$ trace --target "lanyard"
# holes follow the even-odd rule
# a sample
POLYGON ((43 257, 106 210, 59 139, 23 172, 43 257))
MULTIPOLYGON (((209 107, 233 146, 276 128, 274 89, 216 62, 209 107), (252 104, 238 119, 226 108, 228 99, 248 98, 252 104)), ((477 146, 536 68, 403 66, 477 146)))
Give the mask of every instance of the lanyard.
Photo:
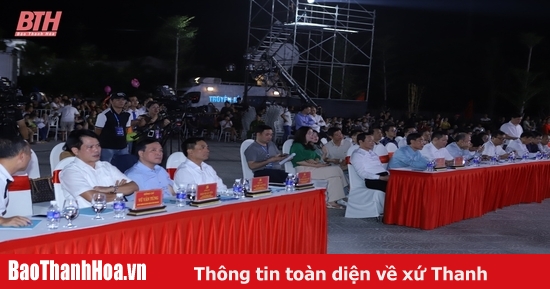
POLYGON ((119 119, 117 115, 113 110, 112 112, 113 114, 116 119, 117 123, 117 126, 120 127, 120 123, 119 119))
POLYGON ((268 145, 267 143, 265 147, 263 146, 260 147, 265 151, 265 154, 266 152, 268 159, 269 157, 269 150, 268 145))

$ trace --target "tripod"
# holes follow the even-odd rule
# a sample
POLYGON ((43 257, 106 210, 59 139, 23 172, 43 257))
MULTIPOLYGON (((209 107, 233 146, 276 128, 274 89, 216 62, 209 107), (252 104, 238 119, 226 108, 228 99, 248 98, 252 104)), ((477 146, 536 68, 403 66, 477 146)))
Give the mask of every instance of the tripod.
POLYGON ((169 145, 169 150, 166 149, 164 155, 168 156, 174 152, 173 147, 173 142, 172 140, 175 136, 177 144, 174 151, 180 151, 182 143, 185 141, 185 129, 183 121, 177 121, 172 123, 171 123, 166 127, 164 129, 162 137, 160 141, 163 148, 168 148, 169 145), (167 142, 169 143, 167 147, 167 142))

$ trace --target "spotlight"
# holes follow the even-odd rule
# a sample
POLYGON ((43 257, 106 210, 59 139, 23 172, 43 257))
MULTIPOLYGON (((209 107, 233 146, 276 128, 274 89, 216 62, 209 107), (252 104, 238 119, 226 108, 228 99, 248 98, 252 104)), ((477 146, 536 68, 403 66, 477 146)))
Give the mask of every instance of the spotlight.
POLYGON ((314 0, 307 0, 307 3, 312 4, 316 1, 314 0))
POLYGON ((214 91, 214 87, 207 87, 207 91, 211 92, 214 91))

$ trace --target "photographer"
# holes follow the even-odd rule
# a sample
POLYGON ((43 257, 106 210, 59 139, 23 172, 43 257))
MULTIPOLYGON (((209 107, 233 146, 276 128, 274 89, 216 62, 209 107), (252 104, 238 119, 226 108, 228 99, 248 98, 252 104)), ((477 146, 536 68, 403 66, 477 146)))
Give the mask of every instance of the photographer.
POLYGON ((170 120, 161 116, 159 113, 160 111, 160 106, 156 101, 151 101, 147 103, 147 113, 138 117, 139 121, 137 127, 138 135, 141 135, 159 140, 162 138, 161 132, 166 126, 170 124, 170 120))
POLYGON ((20 135, 31 144, 32 140, 33 132, 27 126, 24 118, 20 109, 16 107, 12 106, 8 106, 0 105, 0 135, 5 138, 11 138, 20 135))

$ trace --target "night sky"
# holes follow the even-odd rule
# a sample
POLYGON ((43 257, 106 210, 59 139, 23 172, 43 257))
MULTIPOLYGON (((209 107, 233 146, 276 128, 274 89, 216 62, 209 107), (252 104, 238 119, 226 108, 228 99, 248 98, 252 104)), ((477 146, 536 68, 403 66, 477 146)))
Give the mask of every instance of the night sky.
MULTIPOLYGON (((58 57, 63 57, 83 43, 96 44, 102 54, 114 60, 119 60, 155 54, 159 46, 172 44, 151 41, 164 18, 173 15, 187 15, 196 17, 192 24, 200 30, 196 40, 194 63, 221 70, 229 63, 240 63, 245 50, 249 0, 160 1, 138 1, 97 1, 89 2, 73 1, 71 5, 53 4, 48 1, 12 1, 0 10, 0 29, 4 38, 12 37, 21 10, 41 10, 64 11, 56 38, 32 39, 54 50, 58 57)), ((476 48, 477 42, 481 46, 493 37, 500 37, 502 49, 510 56, 507 60, 518 66, 525 66, 528 51, 518 40, 519 32, 533 32, 546 37, 533 51, 533 70, 550 68, 550 1, 502 0, 373 0, 363 1, 368 9, 377 11, 375 34, 377 38, 391 34, 396 40, 394 51, 400 62, 394 67, 402 74, 412 74, 417 66, 419 70, 453 70, 453 77, 471 73, 458 55, 455 63, 449 53, 461 53, 461 44, 476 48)), ((464 90, 460 94, 477 90, 476 85, 464 90)), ((374 85, 373 93, 380 92, 374 85)), ((475 63, 480 59, 469 59, 475 63)))

